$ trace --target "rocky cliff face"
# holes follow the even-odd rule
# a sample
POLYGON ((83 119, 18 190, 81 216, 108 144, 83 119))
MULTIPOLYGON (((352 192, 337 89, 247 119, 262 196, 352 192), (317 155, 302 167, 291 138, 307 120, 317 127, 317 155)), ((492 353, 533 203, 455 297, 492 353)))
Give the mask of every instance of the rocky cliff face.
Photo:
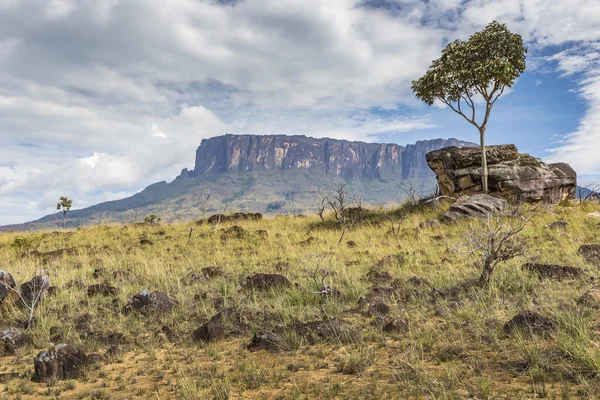
MULTIPOLYGON (((576 189, 576 172, 567 164, 563 163, 547 164, 527 154, 519 153, 515 145, 486 146, 486 150, 488 169, 488 187, 490 194, 502 195, 512 200, 534 202, 541 201, 556 203, 565 198, 574 198, 576 189)), ((466 148, 448 147, 427 153, 426 158, 429 165, 436 174, 440 190, 443 195, 463 194, 470 195, 482 192, 481 165, 481 154, 478 148, 466 148)))
POLYGON ((474 144, 453 139, 438 139, 418 142, 405 147, 394 144, 385 144, 354 142, 325 138, 319 139, 302 136, 272 135, 233 135, 229 134, 202 140, 196 154, 196 160, 193 175, 212 173, 220 173, 239 170, 244 171, 288 169, 317 169, 325 173, 350 179, 356 178, 371 179, 381 178, 385 170, 401 168, 402 177, 418 177, 432 174, 425 158, 425 153, 447 146, 474 146, 474 144))

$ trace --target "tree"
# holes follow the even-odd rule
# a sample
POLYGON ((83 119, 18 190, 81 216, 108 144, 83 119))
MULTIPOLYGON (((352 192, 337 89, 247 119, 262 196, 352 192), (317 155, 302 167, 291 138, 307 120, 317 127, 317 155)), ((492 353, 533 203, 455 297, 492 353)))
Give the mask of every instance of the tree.
POLYGON ((63 228, 67 227, 66 226, 66 219, 67 213, 71 210, 72 204, 73 201, 68 199, 67 197, 61 196, 57 205, 56 209, 62 214, 63 218, 63 228))
POLYGON ((145 217, 144 220, 144 222, 151 225, 158 224, 161 220, 162 219, 153 214, 149 214, 151 215, 145 217))
POLYGON ((424 76, 412 82, 412 89, 416 97, 431 106, 437 99, 445 104, 479 130, 482 161, 482 189, 485 194, 488 190, 488 174, 485 147, 485 132, 493 106, 508 86, 512 87, 515 81, 526 69, 526 50, 521 36, 510 32, 506 25, 493 21, 483 30, 472 35, 467 41, 455 40, 447 45, 439 59, 434 60, 424 76), (476 103, 480 100, 478 96, 482 98, 485 106, 482 118, 476 119, 476 103))

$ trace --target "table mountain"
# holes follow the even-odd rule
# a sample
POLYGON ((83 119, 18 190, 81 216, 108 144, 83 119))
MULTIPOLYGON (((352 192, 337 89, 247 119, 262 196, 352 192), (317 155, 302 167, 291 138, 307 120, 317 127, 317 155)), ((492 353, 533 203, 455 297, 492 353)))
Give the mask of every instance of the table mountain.
MULTIPOLYGON (((243 210, 265 213, 313 213, 320 194, 344 182, 350 193, 362 198, 366 204, 382 204, 399 203, 404 195, 397 187, 404 179, 416 182, 424 192, 432 191, 435 185, 435 175, 428 166, 425 156, 427 152, 448 146, 469 147, 475 144, 454 139, 425 140, 405 146, 394 144, 370 143, 323 138, 313 138, 297 135, 240 135, 229 134, 202 140, 197 150, 194 170, 184 169, 172 183, 159 182, 128 198, 103 203, 83 209, 71 211, 68 215, 71 226, 102 222, 130 222, 154 213, 166 221, 201 218, 199 200, 201 193, 211 193, 211 202, 208 212, 215 212, 243 210)), ((51 215, 30 223, 0 228, 5 230, 14 229, 51 227, 55 225, 55 217, 51 215)))

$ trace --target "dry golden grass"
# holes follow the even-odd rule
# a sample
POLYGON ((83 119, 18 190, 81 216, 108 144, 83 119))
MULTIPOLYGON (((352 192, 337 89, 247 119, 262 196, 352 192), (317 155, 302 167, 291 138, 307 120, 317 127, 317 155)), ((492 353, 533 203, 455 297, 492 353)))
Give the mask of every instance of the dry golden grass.
MULTIPOLYGON (((237 222, 247 234, 223 242, 221 229, 231 227, 231 222, 218 225, 187 223, 153 226, 104 226, 52 232, 5 233, 0 235, 0 268, 9 271, 20 284, 31 278, 40 269, 46 270, 59 293, 45 299, 37 311, 34 326, 30 329, 35 345, 21 350, 17 355, 0 357, 0 398, 120 399, 143 398, 152 399, 261 398, 302 399, 363 398, 384 399, 407 398, 597 398, 600 394, 600 357, 598 325, 600 311, 576 307, 576 299, 595 285, 592 279, 544 279, 521 269, 522 257, 499 266, 490 287, 447 291, 480 274, 465 237, 478 225, 476 221, 419 230, 418 223, 439 216, 444 209, 418 210, 403 221, 398 234, 387 232, 400 219, 392 212, 375 222, 352 226, 339 245, 340 230, 318 227, 318 217, 281 217, 237 222), (42 384, 30 382, 34 356, 40 349, 49 348, 52 335, 59 331, 63 342, 82 347, 88 353, 104 354, 109 346, 87 331, 102 335, 117 332, 124 336, 114 354, 89 367, 80 379, 42 384), (246 348, 254 333, 275 330, 325 318, 337 318, 359 334, 350 339, 334 338, 313 343, 294 333, 289 334, 282 352, 250 351, 246 348), (170 316, 125 314, 119 312, 129 298, 143 289, 164 291, 179 302, 170 316), (559 322, 557 330, 547 335, 505 334, 502 327, 512 316, 525 309, 534 310, 559 322), (292 283, 292 288, 258 292, 242 288, 247 276, 261 272, 276 273, 275 264, 284 261, 291 265, 284 274, 292 283), (192 332, 218 312, 215 306, 232 311, 224 323, 226 339, 208 345, 192 341, 192 332), (388 334, 372 323, 375 317, 367 311, 376 300, 389 305, 391 317, 403 322, 403 328, 388 334), (394 279, 395 290, 374 295, 366 274, 379 260, 392 279, 380 285, 388 288, 394 279), (329 269, 325 283, 340 290, 342 298, 325 298, 315 292, 319 289, 304 270, 329 269), (112 297, 87 296, 86 287, 101 281, 119 288, 116 310, 112 297), (225 275, 211 279, 190 280, 190 274, 208 266, 222 267, 225 275), (27 238, 33 247, 19 251, 12 246, 16 238, 27 238), (92 319, 88 330, 77 329, 77 320, 86 313, 92 319), (164 325, 175 333, 171 341, 159 332, 164 325), (49 256, 48 251, 77 248, 68 253, 49 256), (104 276, 93 278, 95 268, 105 268, 104 276), (428 285, 416 285, 411 277, 426 279, 428 285), (307 245, 299 245, 309 237, 316 239, 307 245), (151 240, 152 244, 140 244, 142 238, 151 240), (71 284, 80 279, 83 289, 71 284), (266 229, 267 238, 255 233, 266 229), (346 246, 347 241, 357 242, 355 247, 346 246), (4 374, 21 373, 9 379, 4 374)), ((588 265, 576 252, 582 243, 600 243, 600 225, 586 214, 600 209, 597 205, 544 208, 519 237, 527 247, 527 260, 585 268, 589 277, 598 278, 598 266, 588 265), (569 223, 565 230, 549 230, 543 226, 560 219, 569 223)), ((3 312, 0 329, 15 326, 25 318, 25 311, 19 308, 3 312)))

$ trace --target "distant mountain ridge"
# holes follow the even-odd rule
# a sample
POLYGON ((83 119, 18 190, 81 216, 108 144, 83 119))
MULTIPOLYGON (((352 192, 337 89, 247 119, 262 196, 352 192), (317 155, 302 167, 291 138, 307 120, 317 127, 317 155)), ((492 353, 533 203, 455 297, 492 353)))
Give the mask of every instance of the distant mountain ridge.
MULTIPOLYGON (((183 169, 180 175, 172 182, 159 182, 128 198, 102 203, 83 209, 71 211, 68 215, 71 227, 96 223, 133 222, 150 214, 156 214, 166 221, 193 219, 202 217, 199 204, 200 193, 211 193, 211 203, 208 212, 221 212, 226 208, 227 212, 250 210, 254 212, 295 214, 313 212, 319 194, 345 182, 352 194, 362 198, 366 204, 387 204, 399 202, 403 196, 397 185, 407 179, 418 181, 424 192, 432 190, 435 185, 435 176, 424 159, 427 152, 449 146, 470 147, 476 144, 455 139, 442 139, 424 140, 404 146, 393 144, 370 143, 324 138, 314 138, 298 135, 256 135, 228 134, 203 140, 197 149, 194 170, 183 169)), ((51 215, 23 224, 1 227, 0 230, 10 230, 52 228, 56 225, 56 216, 51 215)))
POLYGON ((400 167, 403 177, 417 177, 431 172, 425 160, 425 152, 448 146, 471 146, 475 144, 454 139, 443 139, 425 140, 405 146, 393 144, 369 143, 326 138, 313 138, 300 135, 291 136, 285 135, 240 135, 229 134, 202 140, 197 150, 194 170, 189 175, 243 171, 301 169, 310 169, 349 179, 379 179, 383 177, 383 171, 400 167))

